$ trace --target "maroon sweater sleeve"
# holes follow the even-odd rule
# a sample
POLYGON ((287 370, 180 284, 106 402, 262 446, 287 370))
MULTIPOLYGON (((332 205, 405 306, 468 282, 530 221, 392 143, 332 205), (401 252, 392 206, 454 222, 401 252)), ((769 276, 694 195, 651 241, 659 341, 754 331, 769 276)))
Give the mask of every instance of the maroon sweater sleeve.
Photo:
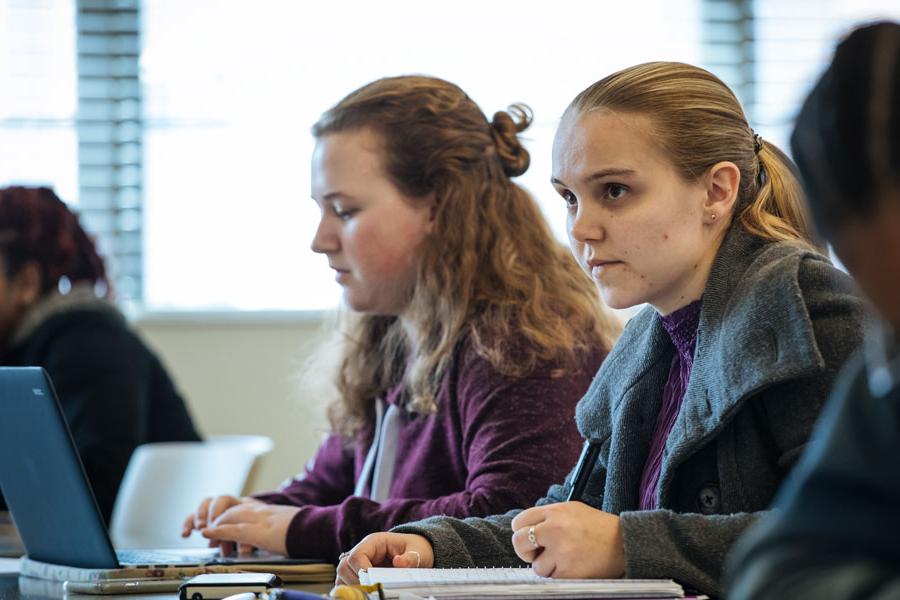
POLYGON ((332 434, 327 437, 301 475, 293 479, 278 491, 269 493, 258 494, 253 497, 268 503, 300 506, 309 505, 319 505, 324 506, 338 504, 353 493, 355 480, 354 473, 354 450, 338 435, 332 434))
POLYGON ((460 437, 454 447, 447 446, 445 459, 431 459, 428 465, 417 461, 415 449, 408 456, 400 456, 395 476, 404 469, 413 469, 426 480, 441 478, 442 469, 449 469, 460 460, 465 462, 465 490, 436 497, 393 497, 381 503, 358 497, 346 497, 339 504, 328 506, 303 505, 287 531, 287 551, 293 557, 317 557, 334 560, 342 549, 348 549, 369 533, 385 530, 402 523, 435 515, 447 515, 456 517, 483 516, 529 506, 553 483, 561 481, 577 459, 581 441, 574 422, 574 407, 587 387, 603 355, 586 358, 584 368, 555 378, 551 367, 536 369, 530 376, 515 379, 498 375, 488 363, 470 351, 448 372, 438 402, 448 402, 447 409, 430 418, 448 420, 442 431, 457 431, 460 437))

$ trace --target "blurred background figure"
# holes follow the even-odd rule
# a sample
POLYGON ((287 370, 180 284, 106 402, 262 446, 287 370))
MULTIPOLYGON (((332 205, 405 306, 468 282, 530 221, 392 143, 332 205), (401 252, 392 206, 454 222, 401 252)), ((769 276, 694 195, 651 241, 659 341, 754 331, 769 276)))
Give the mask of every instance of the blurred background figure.
POLYGON ((900 23, 886 22, 856 29, 837 48, 832 62, 802 107, 792 139, 793 152, 803 176, 816 222, 884 321, 869 337, 863 351, 849 361, 837 382, 813 442, 775 503, 783 509, 748 536, 733 561, 731 598, 900 598, 900 473, 896 462, 900 452, 900 345, 896 336, 900 323, 900 81, 900 23))
MULTIPOLYGON (((193 441, 200 440, 184 402, 157 356, 139 339, 110 300, 112 294, 103 261, 74 213, 49 188, 0 187, 0 366, 40 366, 49 372, 104 519, 108 524, 118 487, 133 450, 142 443, 166 441, 193 441)), ((0 497, 0 510, 5 510, 5 503, 0 497)))

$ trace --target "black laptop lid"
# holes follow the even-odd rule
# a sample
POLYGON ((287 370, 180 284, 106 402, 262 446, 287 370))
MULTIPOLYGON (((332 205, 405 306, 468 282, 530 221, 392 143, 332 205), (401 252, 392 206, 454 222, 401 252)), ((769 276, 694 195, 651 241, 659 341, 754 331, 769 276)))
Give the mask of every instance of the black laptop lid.
POLYGON ((39 367, 0 367, 0 485, 29 557, 43 562, 87 568, 115 568, 119 566, 68 427, 47 374, 39 367))

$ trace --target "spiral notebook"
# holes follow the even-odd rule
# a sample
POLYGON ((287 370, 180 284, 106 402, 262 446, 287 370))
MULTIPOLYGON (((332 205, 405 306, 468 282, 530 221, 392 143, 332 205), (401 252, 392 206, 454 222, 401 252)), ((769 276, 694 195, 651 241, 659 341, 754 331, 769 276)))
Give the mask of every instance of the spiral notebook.
POLYGON ((473 598, 495 598, 512 599, 517 598, 584 599, 591 598, 614 599, 662 599, 684 598, 684 591, 680 585, 671 580, 615 579, 555 579, 538 576, 531 568, 445 569, 416 569, 372 568, 360 573, 360 582, 365 585, 382 584, 386 598, 399 598, 409 593, 424 597, 433 597, 438 600, 465 600, 473 598))

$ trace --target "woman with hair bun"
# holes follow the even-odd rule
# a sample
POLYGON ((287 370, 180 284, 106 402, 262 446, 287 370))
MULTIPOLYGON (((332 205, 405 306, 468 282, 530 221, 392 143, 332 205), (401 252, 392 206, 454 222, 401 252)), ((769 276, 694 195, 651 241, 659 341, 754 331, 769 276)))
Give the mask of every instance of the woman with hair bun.
POLYGON ((336 382, 340 397, 329 409, 332 431, 305 472, 278 491, 253 498, 209 497, 185 520, 184 536, 196 528, 226 552, 259 548, 283 554, 331 559, 372 532, 431 515, 481 516, 529 505, 575 462, 580 445, 572 416, 576 405, 618 333, 618 323, 601 305, 596 287, 552 234, 534 200, 511 179, 526 171, 530 158, 517 135, 531 123, 528 109, 517 105, 490 120, 458 86, 430 77, 407 76, 381 79, 356 90, 326 112, 313 128, 312 195, 322 213, 311 249, 326 256, 353 314, 343 332, 343 358, 336 382))
POLYGON ((142 443, 167 441, 193 441, 200 440, 184 403, 158 358, 142 343, 110 300, 111 290, 103 261, 74 213, 49 188, 0 187, 0 363, 4 366, 42 366, 50 375, 100 509, 108 523, 118 489, 133 450, 142 443))
POLYGON ((581 436, 597 448, 597 460, 588 462, 574 494, 574 475, 554 487, 533 508, 481 519, 433 518, 367 537, 339 565, 338 578, 354 583, 357 570, 373 565, 443 567, 531 565, 539 575, 566 578, 671 578, 709 595, 721 595, 721 567, 732 542, 763 512, 805 445, 836 371, 860 340, 864 308, 848 277, 833 267, 811 234, 801 187, 785 154, 753 132, 734 94, 712 73, 683 63, 655 62, 624 69, 595 83, 576 96, 564 114, 554 141, 552 181, 567 211, 571 250, 600 287, 602 298, 613 308, 650 304, 629 322, 577 408, 576 418, 581 436))

